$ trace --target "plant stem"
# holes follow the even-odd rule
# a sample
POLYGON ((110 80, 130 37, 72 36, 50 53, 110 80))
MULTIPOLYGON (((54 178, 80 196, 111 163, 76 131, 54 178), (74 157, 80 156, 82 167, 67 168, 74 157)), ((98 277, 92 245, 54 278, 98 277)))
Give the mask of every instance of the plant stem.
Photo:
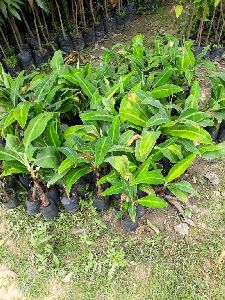
POLYGON ((60 10, 59 5, 57 1, 58 0, 55 0, 56 5, 60 21, 61 28, 62 30, 64 40, 66 38, 66 34, 62 19, 62 16, 60 10))
POLYGON ((45 15, 43 10, 41 10, 44 23, 46 32, 48 38, 50 38, 50 34, 48 28, 46 20, 45 15))
POLYGON ((223 6, 221 1, 220 6, 221 14, 223 23, 222 24, 222 25, 219 35, 217 43, 218 46, 220 43, 223 32, 224 27, 225 23, 223 11, 223 6))
POLYGON ((192 25, 193 27, 193 22, 195 11, 195 6, 193 5, 192 11, 189 23, 187 34, 186 38, 189 39, 191 33, 192 25))
POLYGON ((0 26, 0 31, 4 41, 7 47, 9 47, 9 43, 1 27, 0 26))
POLYGON ((206 44, 208 44, 209 39, 213 24, 215 16, 216 8, 214 8, 213 14, 212 18, 210 22, 210 28, 209 28, 206 40, 206 44))
POLYGON ((41 30, 43 36, 46 43, 48 43, 48 40, 46 36, 41 22, 38 11, 35 6, 34 8, 37 18, 37 22, 38 20, 39 27, 41 30))
POLYGON ((34 22, 37 38, 38 40, 39 50, 42 50, 41 39, 40 40, 39 30, 38 29, 36 16, 33 6, 31 7, 34 18, 34 22))
POLYGON ((34 36, 30 28, 30 26, 29 26, 25 16, 22 10, 21 11, 21 15, 25 25, 27 29, 30 36, 33 37, 34 37, 34 36))
POLYGON ((104 5, 106 17, 108 20, 108 1, 106 0, 104 0, 104 5))
POLYGON ((76 1, 77 0, 74 0, 75 8, 75 22, 76 26, 77 36, 79 34, 78 23, 78 7, 76 1))
POLYGON ((9 23, 13 32, 14 36, 16 40, 16 42, 18 46, 19 50, 21 50, 21 46, 17 35, 15 29, 15 28, 12 21, 10 17, 8 18, 9 22, 9 23))
POLYGON ((96 20, 93 7, 93 3, 92 0, 89 0, 91 14, 93 19, 94 24, 96 24, 96 20))
POLYGON ((0 48, 3 55, 6 60, 7 58, 7 57, 1 44, 0 43, 0 48))

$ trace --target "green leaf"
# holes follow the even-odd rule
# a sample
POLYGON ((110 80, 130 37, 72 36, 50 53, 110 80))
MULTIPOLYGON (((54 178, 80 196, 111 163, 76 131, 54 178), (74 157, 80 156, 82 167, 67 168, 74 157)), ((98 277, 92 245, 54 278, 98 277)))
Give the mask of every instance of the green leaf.
POLYGON ((58 169, 58 173, 60 174, 66 172, 64 171, 69 170, 73 165, 74 167, 74 161, 73 161, 68 158, 66 158, 60 165, 58 169))
POLYGON ((67 156, 67 158, 68 158, 76 164, 77 162, 77 153, 73 148, 69 147, 60 147, 59 150, 61 152, 67 156))
POLYGON ((47 127, 46 134, 47 139, 49 144, 55 147, 56 148, 60 147, 61 142, 60 139, 59 135, 57 131, 57 124, 58 126, 57 122, 53 121, 51 121, 48 125, 47 127))
POLYGON ((15 118, 18 122, 23 129, 26 124, 28 113, 31 106, 31 103, 29 102, 22 102, 17 105, 17 106, 14 110, 14 114, 15 118))
POLYGON ((84 166, 71 170, 68 174, 66 180, 66 192, 69 193, 70 193, 72 186, 83 176, 89 172, 90 172, 90 167, 84 166))
POLYGON ((2 146, 0 146, 0 160, 5 161, 14 161, 15 159, 15 153, 7 149, 6 149, 2 146))
POLYGON ((126 131, 122 134, 120 135, 119 140, 119 144, 122 145, 129 146, 134 142, 135 138, 135 132, 131 130, 128 130, 126 131))
POLYGON ((91 99, 93 94, 94 94, 97 89, 91 82, 83 77, 83 75, 77 72, 78 73, 74 73, 73 75, 76 80, 77 85, 79 85, 84 93, 85 94, 90 98, 88 99, 91 99))
POLYGON ((68 173, 69 169, 70 168, 66 169, 62 172, 60 173, 61 174, 57 173, 48 181, 48 186, 49 186, 53 185, 58 182, 62 179, 63 179, 64 176, 68 173))
POLYGON ((121 182, 118 182, 112 185, 112 186, 108 188, 103 192, 100 194, 103 196, 108 196, 117 194, 121 194, 123 191, 123 186, 121 182))
POLYGON ((169 205, 167 203, 164 199, 151 195, 147 195, 149 196, 146 196, 137 200, 137 203, 143 206, 145 206, 149 208, 165 208, 169 205))
POLYGON ((110 149, 110 148, 112 144, 110 137, 103 137, 97 140, 95 147, 95 166, 98 167, 101 165, 110 149))
POLYGON ((52 58, 50 62, 50 67, 51 65, 52 70, 59 71, 60 71, 60 70, 64 64, 64 62, 62 52, 61 50, 58 50, 54 52, 54 56, 52 58))
POLYGON ((97 110, 99 111, 91 111, 79 114, 82 121, 101 121, 112 122, 114 118, 114 116, 102 110, 97 110))
POLYGON ((140 183, 148 184, 152 184, 156 185, 159 184, 163 184, 164 182, 165 181, 163 176, 159 170, 154 170, 152 171, 143 172, 139 174, 138 175, 138 176, 132 180, 132 185, 137 184, 142 184, 140 183))
POLYGON ((171 168, 167 176, 166 177, 166 181, 169 182, 170 182, 182 175, 188 168, 192 163, 196 157, 198 155, 194 153, 195 154, 192 154, 187 157, 179 162, 171 168))
POLYGON ((183 11, 183 5, 178 5, 175 7, 175 12, 177 20, 179 18, 183 11))
POLYGON ((37 153, 37 156, 35 160, 34 159, 34 164, 42 168, 50 168, 57 169, 58 167, 58 155, 56 149, 53 147, 47 147, 37 153))
POLYGON ((147 121, 146 126, 147 128, 160 125, 169 122, 169 118, 168 117, 163 115, 160 113, 157 114, 153 116, 147 121))
POLYGON ((14 160, 16 161, 4 161, 3 164, 3 171, 1 175, 2 176, 8 176, 14 174, 23 174, 28 172, 27 168, 22 164, 18 161, 14 160))
POLYGON ((117 144, 119 140, 120 132, 120 122, 119 115, 117 115, 112 122, 112 124, 109 129, 108 134, 112 141, 112 144, 117 144))
POLYGON ((170 67, 169 67, 164 70, 160 72, 154 81, 152 87, 155 88, 163 85, 167 83, 173 74, 174 73, 174 69, 170 67))
POLYGON ((155 144, 161 133, 160 131, 144 131, 141 136, 141 139, 137 141, 136 145, 135 154, 137 160, 140 161, 144 161, 148 156, 152 150, 155 144))
POLYGON ((201 157, 205 158, 209 158, 213 159, 225 157, 225 142, 222 142, 222 143, 210 145, 203 145, 198 147, 199 152, 200 150, 201 157))
POLYGON ((9 112, 9 113, 4 122, 4 129, 5 129, 9 126, 14 122, 15 122, 16 119, 15 118, 14 111, 13 111, 9 112))
POLYGON ((14 106, 18 105, 17 104, 17 100, 20 94, 20 90, 22 86, 25 79, 24 72, 23 70, 22 72, 20 72, 18 76, 12 81, 10 93, 10 98, 14 106))
POLYGON ((177 124, 179 125, 174 125, 174 126, 170 128, 166 128, 163 130, 165 133, 175 137, 186 138, 184 139, 192 140, 196 142, 206 144, 210 144, 212 143, 212 139, 209 133, 198 125, 197 124, 193 125, 181 125, 177 124))
POLYGON ((149 112, 147 108, 147 105, 142 104, 142 100, 138 97, 136 93, 130 93, 129 96, 125 96, 122 100, 120 106, 119 115, 120 113, 120 118, 121 122, 129 121, 131 123, 140 126, 145 127, 146 122, 149 118, 149 112))
POLYGON ((70 138, 71 137, 78 137, 85 141, 92 141, 99 137, 99 134, 95 126, 93 125, 74 125, 76 126, 72 126, 66 129, 64 133, 64 136, 66 140, 70 138))
POLYGON ((190 120, 197 123, 202 121, 206 119, 209 119, 209 115, 207 113, 200 111, 196 109, 190 108, 187 109, 181 112, 180 117, 180 118, 184 118, 188 120, 190 120))
POLYGON ((198 107, 201 95, 201 90, 200 85, 198 81, 195 81, 191 88, 190 94, 188 98, 186 99, 185 104, 185 109, 190 108, 192 108, 198 110, 198 107))
POLYGON ((112 183, 116 181, 117 181, 118 177, 118 175, 115 170, 112 170, 112 171, 99 179, 97 183, 98 185, 103 184, 107 182, 112 183))
POLYGON ((159 99, 168 97, 180 92, 183 92, 183 89, 181 87, 171 84, 166 84, 162 86, 156 88, 151 91, 151 94, 154 98, 159 99))
POLYGON ((129 161, 126 155, 121 155, 123 156, 113 156, 106 159, 105 161, 110 163, 114 169, 118 171, 122 178, 125 178, 129 171, 129 161))
POLYGON ((188 200, 189 194, 193 195, 197 195, 197 193, 190 183, 186 181, 181 181, 177 183, 171 183, 167 186, 170 191, 181 201, 186 202, 188 200))
POLYGON ((42 113, 37 116, 30 121, 24 133, 24 138, 23 142, 25 147, 25 150, 26 152, 31 143, 33 141, 41 135, 45 129, 47 125, 47 124, 53 116, 53 113, 49 112, 46 112, 42 113))

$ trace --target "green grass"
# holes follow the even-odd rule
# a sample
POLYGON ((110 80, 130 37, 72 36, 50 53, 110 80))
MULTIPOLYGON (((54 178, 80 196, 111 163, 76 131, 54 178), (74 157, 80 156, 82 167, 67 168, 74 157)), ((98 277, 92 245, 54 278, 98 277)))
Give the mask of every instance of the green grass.
MULTIPOLYGON (((224 241, 222 237, 224 232, 224 202, 222 198, 213 199, 205 197, 205 202, 200 207, 207 209, 207 213, 196 217, 199 224, 204 223, 204 226, 193 228, 187 237, 179 237, 173 230, 174 223, 170 219, 166 219, 171 230, 153 235, 151 231, 148 231, 144 221, 138 232, 130 235, 124 235, 117 227, 110 214, 98 214, 88 205, 83 207, 81 212, 73 215, 64 213, 55 221, 50 223, 43 221, 41 217, 29 218, 24 212, 24 208, 6 212, 1 210, 2 223, 1 238, 7 237, 0 249, 0 265, 3 265, 17 273, 17 279, 9 279, 9 286, 12 281, 16 282, 17 289, 27 298, 14 298, 18 299, 88 299, 142 299, 177 300, 224 299, 225 274, 223 265, 217 265, 218 258, 224 246, 224 241), (72 280, 68 283, 64 283, 65 276, 73 271, 72 280)), ((171 218, 177 222, 176 211, 171 218)))

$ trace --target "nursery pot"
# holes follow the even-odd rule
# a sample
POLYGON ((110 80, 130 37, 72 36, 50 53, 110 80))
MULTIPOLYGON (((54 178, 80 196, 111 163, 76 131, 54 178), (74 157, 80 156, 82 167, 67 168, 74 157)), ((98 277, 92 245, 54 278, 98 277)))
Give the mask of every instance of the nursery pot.
POLYGON ((91 27, 84 31, 82 33, 86 48, 87 47, 92 46, 95 42, 95 29, 93 25, 92 27, 91 27))
POLYGON ((50 200, 50 201, 54 202, 54 204, 58 206, 60 203, 60 191, 57 186, 53 186, 53 188, 52 186, 48 192, 47 191, 47 196, 50 200))
POLYGON ((111 34, 117 32, 117 27, 116 18, 114 17, 110 17, 108 18, 104 17, 103 20, 104 30, 106 34, 111 34))
POLYGON ((31 201, 30 202, 27 198, 25 205, 26 204, 27 211, 28 215, 33 216, 37 215, 40 211, 40 202, 39 200, 31 201))
POLYGON ((12 77, 16 77, 17 75, 21 70, 20 65, 18 63, 14 66, 8 65, 10 64, 3 63, 3 64, 5 71, 9 73, 12 77))
POLYGON ((40 212, 45 219, 46 220, 51 221, 49 220, 53 220, 58 217, 58 209, 56 205, 52 202, 50 201, 49 205, 46 207, 40 209, 40 212))
POLYGON ((38 50, 39 48, 39 44, 37 38, 33 37, 34 38, 31 38, 28 42, 29 45, 32 50, 38 50))
POLYGON ((216 61, 218 62, 222 60, 223 56, 223 55, 225 52, 225 48, 223 47, 221 48, 213 47, 211 51, 210 56, 211 60, 216 61))
POLYGON ((95 175, 92 171, 91 173, 89 173, 83 176, 83 179, 87 182, 85 183, 91 184, 95 184, 96 180, 95 175))
POLYGON ((136 219, 134 223, 131 219, 122 219, 121 222, 121 226, 124 231, 125 233, 126 231, 126 233, 135 231, 138 227, 138 223, 136 219))
POLYGON ((75 34, 71 35, 71 39, 73 44, 73 49, 76 51, 81 51, 85 48, 85 44, 82 34, 78 34, 74 33, 75 34))
POLYGON ((22 186, 28 190, 30 190, 32 182, 32 178, 28 175, 19 175, 19 180, 22 185, 22 186))
POLYGON ((218 136, 218 130, 216 126, 209 126, 204 129, 211 135, 213 141, 216 141, 218 136))
POLYGON ((95 197, 93 200, 93 207, 98 211, 107 211, 110 207, 110 201, 109 197, 95 197))
POLYGON ((220 126, 217 139, 222 142, 223 141, 225 141, 225 121, 223 120, 221 124, 220 125, 220 126))
POLYGON ((64 208, 67 212, 74 212, 78 211, 80 207, 79 202, 79 200, 77 196, 75 195, 70 196, 72 197, 68 197, 65 195, 63 195, 62 199, 61 197, 61 202, 64 208))
POLYGON ((119 31, 123 30, 123 29, 125 26, 125 16, 123 15, 116 15, 116 25, 117 31, 119 31))
POLYGON ((127 7, 125 9, 125 19, 127 23, 128 21, 128 23, 135 19, 136 14, 136 10, 135 3, 128 3, 127 7))
POLYGON ((20 202, 18 197, 16 194, 12 196, 12 199, 4 203, 5 208, 8 209, 13 209, 19 206, 20 204, 20 202))
POLYGON ((73 43, 70 37, 68 36, 67 35, 64 39, 64 37, 60 37, 58 41, 59 45, 59 49, 63 51, 63 52, 67 54, 73 51, 73 43))
POLYGON ((34 64, 32 56, 30 52, 25 50, 21 50, 17 56, 18 62, 20 64, 21 68, 27 71, 31 71, 32 67, 33 62, 34 64))
POLYGON ((102 40, 104 38, 105 34, 105 30, 103 21, 101 20, 100 22, 95 24, 94 29, 95 27, 95 40, 98 41, 102 40))
POLYGON ((48 62, 49 58, 51 57, 50 53, 47 49, 44 49, 40 50, 34 50, 33 55, 34 53, 34 59, 36 67, 38 67, 38 68, 44 63, 48 62))

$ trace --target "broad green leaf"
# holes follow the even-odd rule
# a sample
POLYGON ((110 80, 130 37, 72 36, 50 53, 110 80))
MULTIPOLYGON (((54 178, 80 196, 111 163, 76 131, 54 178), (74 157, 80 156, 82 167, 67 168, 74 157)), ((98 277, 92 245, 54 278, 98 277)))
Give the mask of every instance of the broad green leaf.
POLYGON ((183 11, 183 5, 178 5, 175 7, 175 12, 177 20, 179 18, 183 11))
POLYGON ((46 112, 42 113, 37 116, 30 121, 24 133, 24 138, 23 142, 25 147, 25 150, 26 152, 31 143, 33 141, 41 135, 45 129, 47 125, 47 124, 53 116, 53 113, 49 112, 46 112))
POLYGON ((0 160, 5 161, 14 161, 15 159, 15 153, 9 150, 2 146, 0 146, 0 160))
POLYGON ((94 94, 97 89, 89 80, 85 79, 81 73, 79 73, 77 72, 72 75, 75 77, 77 85, 79 85, 84 93, 85 94, 90 98, 88 99, 91 99, 93 94, 94 94))
POLYGON ((77 153, 73 148, 69 147, 60 147, 59 150, 61 152, 67 156, 67 158, 68 158, 76 164, 77 162, 77 153))
POLYGON ((60 147, 60 143, 61 144, 59 135, 57 131, 57 122, 53 121, 51 121, 47 126, 46 132, 46 136, 49 144, 55 147, 56 148, 60 147))
POLYGON ((188 120, 190 120, 194 122, 198 123, 204 120, 209 118, 209 115, 207 113, 200 111, 196 109, 190 108, 187 109, 181 112, 180 117, 180 118, 184 118, 188 120))
POLYGON ((53 147, 47 147, 37 153, 37 156, 35 160, 34 159, 34 164, 42 168, 52 168, 57 169, 58 167, 58 155, 56 149, 53 147))
POLYGON ((157 77, 155 79, 152 86, 154 88, 161 86, 167 83, 173 74, 174 73, 174 69, 170 67, 167 68, 159 73, 157 77))
POLYGON ((14 160, 16 161, 4 161, 3 164, 3 171, 1 175, 2 176, 8 176, 14 174, 21 174, 28 173, 28 171, 26 167, 18 161, 14 160))
POLYGON ((118 175, 115 170, 112 170, 110 173, 100 178, 97 183, 98 185, 103 184, 107 182, 112 183, 118 180, 118 175))
POLYGON ((63 160, 58 169, 58 173, 60 174, 66 171, 67 170, 69 170, 73 165, 74 167, 74 162, 68 158, 65 158, 67 159, 63 160))
POLYGON ((113 156, 106 159, 105 161, 110 163, 114 169, 118 171, 122 178, 125 178, 129 171, 129 161, 127 157, 128 156, 123 155, 121 156, 113 156))
POLYGON ((163 115, 160 113, 157 114, 153 116, 147 121, 146 126, 147 128, 160 125, 169 122, 169 118, 168 117, 163 115))
POLYGON ((188 98, 186 99, 185 104, 185 109, 188 108, 192 108, 198 110, 198 107, 201 95, 201 90, 200 85, 198 81, 195 81, 191 88, 190 94, 188 98))
POLYGON ((16 119, 15 118, 14 111, 11 111, 11 113, 10 111, 8 115, 5 119, 4 124, 4 129, 5 129, 9 126, 14 122, 15 122, 16 119))
POLYGON ((14 106, 18 105, 17 104, 17 100, 20 94, 20 90, 22 86, 25 79, 24 72, 23 70, 22 72, 20 72, 18 76, 12 81, 10 93, 10 98, 14 106))
POLYGON ((110 126, 108 134, 112 141, 112 144, 117 144, 119 140, 120 132, 120 122, 119 115, 117 115, 112 122, 112 125, 110 126))
POLYGON ((136 201, 139 204, 143 206, 145 206, 149 208, 166 208, 168 206, 167 202, 163 199, 155 196, 153 195, 149 195, 144 197, 136 201))
POLYGON ((141 139, 137 141, 136 145, 135 154, 137 160, 140 161, 144 161, 148 156, 152 150, 155 144, 161 133, 160 131, 144 131, 141 136, 141 139))
POLYGON ((135 132, 131 130, 128 130, 126 131, 122 134, 120 135, 119 140, 119 144, 121 145, 130 146, 135 140, 137 136, 136 134, 135 136, 135 132))
POLYGON ((119 113, 121 122, 129 121, 131 123, 140 126, 145 127, 146 122, 149 118, 149 112, 147 108, 147 105, 142 104, 142 100, 138 97, 136 93, 130 93, 129 95, 124 97, 121 102, 120 107, 119 113))
POLYGON ((112 145, 112 141, 111 141, 110 137, 102 137, 96 142, 95 149, 95 166, 98 167, 101 165, 110 149, 111 145, 112 145))
POLYGON ((112 186, 108 188, 103 192, 100 194, 103 196, 108 196, 117 194, 121 194, 123 191, 123 186, 121 182, 118 182, 112 185, 112 186))
POLYGON ((151 91, 151 94, 154 98, 159 99, 168 97, 180 92, 183 92, 183 89, 181 87, 171 84, 165 84, 165 85, 155 88, 151 91))
POLYGON ((15 118, 23 129, 25 125, 26 125, 28 113, 31 106, 31 103, 29 102, 22 102, 17 105, 17 106, 14 110, 14 114, 15 118))
POLYGON ((170 128, 166 128, 163 130, 164 132, 165 133, 175 137, 178 137, 190 140, 192 140, 199 143, 207 144, 211 144, 212 142, 212 140, 210 134, 205 130, 196 124, 195 126, 191 125, 179 125, 179 124, 170 128))
POLYGON ((213 159, 225 157, 225 142, 222 142, 222 143, 210 145, 207 145, 199 146, 198 149, 200 151, 201 157, 205 158, 209 158, 213 159))
POLYGON ((69 194, 73 185, 83 176, 89 172, 90 172, 90 167, 84 166, 72 170, 67 174, 66 183, 66 192, 69 194))
POLYGON ((193 195, 197 195, 197 193, 190 183, 186 181, 181 181, 177 183, 171 183, 167 186, 170 191, 181 201, 186 202, 188 200, 189 194, 193 195))
POLYGON ((56 71, 60 71, 60 70, 64 64, 64 62, 62 52, 61 50, 56 50, 58 51, 55 51, 53 56, 50 62, 50 65, 52 69, 56 71))
POLYGON ((110 148, 110 152, 122 152, 129 153, 133 153, 134 151, 133 147, 130 147, 122 145, 114 145, 110 148))
POLYGON ((78 137, 82 139, 84 141, 92 141, 99 137, 99 134, 95 126, 93 125, 74 125, 76 126, 72 126, 66 129, 64 133, 64 136, 66 140, 70 138, 71 137, 78 137))
POLYGON ((62 179, 63 179, 64 176, 68 173, 69 169, 65 169, 62 173, 59 174, 58 172, 56 173, 55 174, 48 182, 47 185, 49 186, 53 185, 58 182, 62 179))
POLYGON ((160 172, 161 171, 155 170, 151 171, 149 171, 141 173, 135 178, 132 181, 132 185, 137 184, 142 184, 140 183, 147 184, 152 184, 156 185, 159 184, 163 184, 164 182, 164 178, 160 172))
POLYGON ((105 111, 101 110, 97 110, 99 111, 91 111, 79 114, 82 121, 101 121, 112 122, 114 118, 114 116, 105 111))
POLYGON ((187 157, 179 162, 171 168, 167 176, 166 177, 166 181, 169 182, 170 182, 182 175, 188 168, 192 163, 196 157, 198 155, 194 153, 195 154, 192 154, 187 157))

